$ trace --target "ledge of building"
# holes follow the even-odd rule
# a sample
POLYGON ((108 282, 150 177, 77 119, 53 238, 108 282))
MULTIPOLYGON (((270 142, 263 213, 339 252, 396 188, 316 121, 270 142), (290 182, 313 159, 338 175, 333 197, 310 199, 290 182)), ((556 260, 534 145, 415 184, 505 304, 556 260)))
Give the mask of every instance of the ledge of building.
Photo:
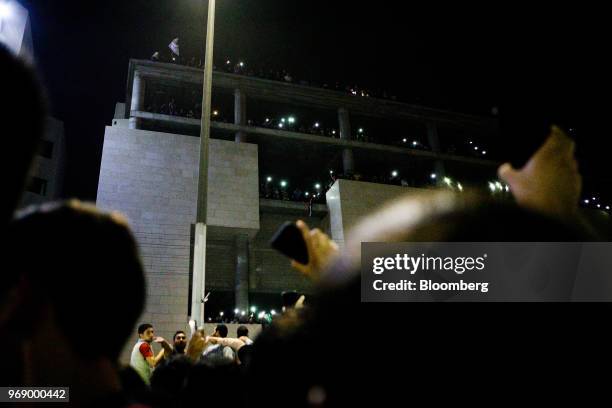
MULTIPOLYGON (((212 128, 224 132, 230 133, 243 132, 252 136, 253 142, 259 142, 258 137, 276 138, 286 140, 320 144, 324 144, 340 148, 349 148, 400 153, 427 159, 455 162, 492 167, 498 167, 501 163, 490 160, 466 157, 408 148, 372 143, 361 142, 352 140, 346 140, 323 136, 251 126, 242 126, 229 123, 215 122, 211 123, 212 128)), ((130 116, 142 119, 175 124, 179 126, 199 128, 201 124, 200 119, 187 118, 161 114, 139 111, 132 111, 130 116)))
MULTIPOLYGON (((304 215, 307 210, 306 203, 300 202, 286 201, 266 199, 260 199, 260 211, 265 212, 279 213, 297 215, 304 215)), ((313 204, 313 215, 325 215, 328 211, 327 206, 323 204, 313 204)))
MULTIPOLYGON (((214 86, 218 89, 225 89, 231 91, 240 88, 253 98, 320 108, 346 108, 352 113, 375 117, 394 117, 422 121, 429 121, 463 127, 480 129, 486 132, 497 132, 499 128, 498 120, 487 116, 479 116, 459 113, 383 99, 373 98, 356 97, 339 91, 316 87, 214 71, 214 86)), ((165 80, 191 84, 201 84, 203 79, 202 70, 198 68, 143 60, 131 59, 128 77, 128 84, 132 81, 136 71, 145 76, 165 80)), ((131 100, 131 87, 128 86, 127 102, 131 100)))

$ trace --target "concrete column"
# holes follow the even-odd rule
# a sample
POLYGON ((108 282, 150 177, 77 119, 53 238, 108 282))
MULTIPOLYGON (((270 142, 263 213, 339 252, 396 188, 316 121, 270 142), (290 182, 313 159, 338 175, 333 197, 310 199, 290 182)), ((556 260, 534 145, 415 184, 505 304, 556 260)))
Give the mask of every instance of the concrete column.
MULTIPOLYGON (((340 132, 340 139, 345 140, 352 140, 351 131, 350 116, 348 110, 344 108, 340 108, 338 111, 339 124, 340 132)), ((354 166, 354 157, 352 149, 348 148, 345 148, 342 153, 343 167, 344 174, 354 174, 355 169, 354 166)))
MULTIPOLYGON (((431 148, 434 153, 441 153, 441 149, 437 125, 432 122, 427 122, 427 132, 428 142, 431 148)), ((438 176, 438 180, 440 180, 446 176, 444 161, 440 160, 436 160, 434 166, 435 164, 435 171, 438 176)))
POLYGON ((205 271, 206 259, 207 231, 207 225, 203 223, 197 223, 195 227, 194 248, 193 270, 191 308, 191 318, 197 321, 199 325, 203 325, 205 313, 204 308, 205 304, 202 301, 205 295, 205 281, 206 269, 205 271))
MULTIPOLYGON (((132 89, 131 111, 143 111, 144 109, 145 90, 146 84, 144 78, 139 74, 135 72, 132 89)), ((141 129, 141 119, 132 117, 130 112, 129 127, 131 129, 141 129)))
POLYGON ((236 264, 235 287, 235 307, 241 310, 248 310, 249 306, 249 238, 245 235, 240 235, 236 237, 236 243, 235 247, 236 251, 236 264))
MULTIPOLYGON (((247 107, 246 102, 247 98, 245 93, 240 89, 235 89, 234 94, 235 106, 235 110, 234 114, 235 118, 235 124, 241 126, 247 126, 247 107)), ((235 136, 235 142, 240 143, 246 142, 246 136, 247 136, 245 132, 237 132, 235 136)))

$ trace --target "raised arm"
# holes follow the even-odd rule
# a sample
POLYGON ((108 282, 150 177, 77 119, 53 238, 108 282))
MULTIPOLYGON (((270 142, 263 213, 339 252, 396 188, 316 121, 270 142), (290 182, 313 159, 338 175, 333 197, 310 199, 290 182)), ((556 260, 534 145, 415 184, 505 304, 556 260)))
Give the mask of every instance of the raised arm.
POLYGON ((520 206, 553 216, 563 218, 577 216, 579 200, 582 188, 582 180, 575 157, 575 143, 558 126, 552 126, 550 135, 542 147, 536 152, 522 169, 515 169, 508 162, 499 168, 499 177, 509 185, 513 195, 520 206))
POLYGON ((231 338, 208 337, 207 340, 212 344, 218 344, 225 347, 229 347, 233 349, 234 351, 238 351, 239 349, 245 345, 246 344, 242 340, 231 338))

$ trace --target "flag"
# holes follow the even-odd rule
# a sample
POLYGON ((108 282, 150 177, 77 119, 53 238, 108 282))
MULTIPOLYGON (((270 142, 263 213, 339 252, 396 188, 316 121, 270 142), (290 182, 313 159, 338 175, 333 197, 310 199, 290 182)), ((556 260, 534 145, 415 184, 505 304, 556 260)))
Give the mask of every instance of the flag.
POLYGON ((169 47, 173 54, 177 56, 181 56, 180 55, 179 38, 175 38, 169 45, 169 47))

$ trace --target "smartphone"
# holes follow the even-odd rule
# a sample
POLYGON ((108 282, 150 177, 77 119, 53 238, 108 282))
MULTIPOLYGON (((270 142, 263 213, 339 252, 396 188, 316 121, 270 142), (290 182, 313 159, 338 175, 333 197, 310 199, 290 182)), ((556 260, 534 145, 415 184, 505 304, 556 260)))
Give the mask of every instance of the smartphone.
POLYGON ((276 233, 275 233, 270 242, 270 246, 282 254, 304 265, 309 264, 309 259, 307 247, 300 230, 294 222, 285 222, 276 233))

